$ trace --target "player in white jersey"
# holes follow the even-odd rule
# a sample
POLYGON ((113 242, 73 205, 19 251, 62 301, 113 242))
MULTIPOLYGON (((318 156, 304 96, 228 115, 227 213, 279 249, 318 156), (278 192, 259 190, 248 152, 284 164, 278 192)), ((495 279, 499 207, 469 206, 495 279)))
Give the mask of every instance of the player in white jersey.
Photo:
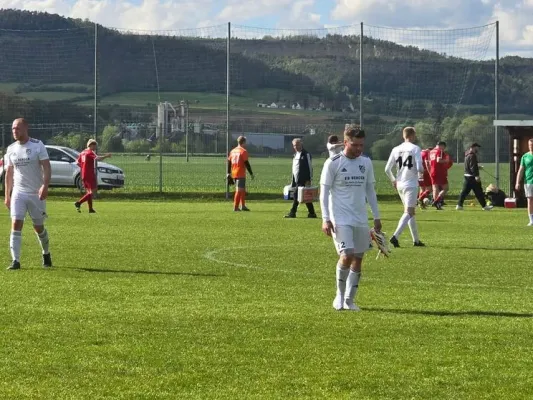
POLYGON ((394 247, 400 247, 398 239, 406 226, 409 226, 414 246, 423 247, 424 243, 419 240, 418 229, 415 218, 415 209, 417 204, 419 180, 423 178, 424 171, 421 154, 421 148, 414 144, 416 137, 416 130, 412 127, 405 127, 403 131, 404 142, 393 149, 391 153, 385 168, 385 172, 398 192, 404 207, 404 213, 400 219, 396 230, 390 240, 394 247), (395 178, 392 170, 395 165, 397 174, 395 178))
POLYGON ((325 161, 320 181, 321 187, 320 200, 323 222, 322 229, 325 234, 332 237, 339 257, 336 271, 337 287, 336 296, 333 302, 333 307, 337 310, 346 309, 359 312, 359 307, 354 303, 361 275, 362 262, 364 254, 369 248, 369 233, 367 207, 368 200, 374 219, 374 229, 379 232, 381 228, 376 192, 374 187, 375 181, 372 162, 369 158, 362 155, 365 133, 357 126, 351 125, 344 130, 344 151, 325 161))
POLYGON ((46 216, 46 201, 51 174, 50 162, 46 148, 41 141, 28 137, 28 123, 22 118, 17 118, 12 125, 12 131, 15 142, 8 147, 5 157, 6 162, 5 183, 5 204, 10 211, 12 222, 12 228, 10 238, 10 246, 12 258, 12 262, 8 269, 13 270, 20 269, 20 258, 23 223, 27 212, 30 216, 41 247, 44 267, 51 267, 52 263, 49 248, 49 240, 48 233, 44 226, 44 220, 46 216))
POLYGON ((329 157, 332 157, 340 153, 343 149, 344 145, 343 143, 339 143, 339 140, 337 135, 331 135, 328 137, 327 148, 329 155, 329 157))

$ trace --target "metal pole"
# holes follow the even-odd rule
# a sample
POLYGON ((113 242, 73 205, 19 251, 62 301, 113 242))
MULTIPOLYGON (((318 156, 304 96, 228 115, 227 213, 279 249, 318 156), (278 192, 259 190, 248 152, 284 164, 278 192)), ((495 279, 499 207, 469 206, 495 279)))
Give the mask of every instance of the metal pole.
POLYGON ((97 48, 98 26, 96 22, 94 25, 94 84, 94 94, 93 127, 93 132, 94 138, 97 142, 97 107, 98 95, 97 91, 98 87, 97 88, 98 73, 97 52, 97 48))
MULTIPOLYGON (((230 150, 229 127, 230 129, 230 58, 231 44, 230 46, 231 38, 231 22, 228 22, 227 43, 227 61, 226 65, 227 71, 226 77, 227 81, 226 90, 226 158, 229 154, 230 150)), ((225 196, 228 200, 230 196, 229 189, 229 183, 226 179, 225 196)), ((224 163, 224 172, 226 172, 226 163, 224 163)))
POLYGON ((359 68, 360 78, 359 83, 360 87, 359 98, 359 109, 360 113, 359 124, 362 129, 363 125, 363 43, 364 27, 363 22, 361 22, 359 50, 360 62, 359 68))
MULTIPOLYGON (((164 133, 163 129, 166 124, 162 123, 160 123, 159 128, 159 139, 160 149, 159 154, 160 152, 159 163, 159 193, 163 193, 163 141, 164 133)), ((165 113, 165 119, 166 117, 166 111, 165 113)))
POLYGON ((185 103, 185 122, 186 142, 186 162, 190 161, 189 160, 188 144, 189 142, 189 107, 188 100, 186 100, 185 103))
MULTIPOLYGON (((495 120, 499 120, 498 94, 499 88, 499 21, 496 21, 496 47, 495 70, 495 82, 494 80, 495 88, 495 96, 494 100, 495 108, 495 120)), ((500 181, 499 158, 499 143, 498 126, 495 126, 495 174, 496 186, 500 188, 500 181)))
MULTIPOLYGON (((2 160, 3 164, 1 165, 5 166, 5 126, 6 125, 2 124, 2 160)), ((2 192, 6 191, 5 190, 5 175, 3 180, 2 178, 2 192)))

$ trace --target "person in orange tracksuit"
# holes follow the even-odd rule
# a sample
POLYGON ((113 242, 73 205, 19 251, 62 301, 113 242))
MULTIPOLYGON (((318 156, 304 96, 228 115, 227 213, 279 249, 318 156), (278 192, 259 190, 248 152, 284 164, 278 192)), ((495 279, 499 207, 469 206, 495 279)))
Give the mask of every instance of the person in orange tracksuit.
POLYGON ((248 153, 246 149, 246 137, 240 135, 237 140, 238 146, 231 150, 228 157, 227 172, 227 178, 230 182, 234 180, 236 188, 234 199, 234 211, 251 211, 246 206, 245 196, 246 198, 246 171, 247 169, 252 179, 255 179, 248 159, 248 153), (238 208, 240 204, 242 208, 238 208))

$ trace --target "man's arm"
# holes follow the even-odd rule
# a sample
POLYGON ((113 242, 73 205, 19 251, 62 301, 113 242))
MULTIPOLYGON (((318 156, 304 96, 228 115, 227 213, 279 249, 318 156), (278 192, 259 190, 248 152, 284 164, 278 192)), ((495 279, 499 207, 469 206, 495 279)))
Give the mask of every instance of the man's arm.
POLYGON ((41 167, 43 171, 43 184, 47 187, 49 186, 51 178, 51 166, 50 161, 49 159, 45 159, 40 161, 41 167))
POLYGON ((523 178, 524 172, 524 167, 522 164, 519 168, 517 175, 516 184, 515 183, 515 188, 518 192, 520 190, 521 182, 523 178))
POLYGON ((13 175, 14 169, 13 165, 8 165, 5 172, 5 203, 8 208, 10 207, 10 198, 13 187, 13 175))
POLYGON ((418 176, 419 180, 423 179, 424 171, 424 166, 420 150, 417 149, 415 153, 415 162, 418 174, 418 176))
POLYGON ((377 232, 380 232, 382 227, 381 223, 380 216, 377 199, 377 195, 375 189, 375 178, 372 163, 369 163, 368 173, 366 183, 366 198, 371 210, 374 220, 374 227, 377 232))
POLYGON ((251 166, 248 160, 247 159, 244 163, 246 168, 250 175, 251 175, 252 179, 254 178, 254 175, 252 171, 251 166))
POLYGON ((477 156, 474 154, 472 154, 469 159, 469 167, 474 177, 479 178, 479 169, 478 165, 477 156))
POLYGON ((94 158, 98 161, 101 161, 107 158, 109 158, 113 155, 111 153, 107 153, 102 156, 96 156, 96 158, 94 158))
POLYGON ((310 153, 308 152, 306 152, 306 157, 308 169, 308 178, 309 184, 311 183, 313 176, 312 157, 310 153))
POLYGON ((39 192, 39 197, 42 201, 43 200, 47 198, 49 183, 50 185, 51 175, 51 169, 50 160, 48 159, 43 159, 45 160, 40 160, 43 176, 43 184, 39 192))
POLYGON ((391 153, 385 167, 385 172, 391 182, 393 183, 397 180, 396 179, 392 171, 393 165, 394 167, 395 161, 394 152, 391 152, 391 153))

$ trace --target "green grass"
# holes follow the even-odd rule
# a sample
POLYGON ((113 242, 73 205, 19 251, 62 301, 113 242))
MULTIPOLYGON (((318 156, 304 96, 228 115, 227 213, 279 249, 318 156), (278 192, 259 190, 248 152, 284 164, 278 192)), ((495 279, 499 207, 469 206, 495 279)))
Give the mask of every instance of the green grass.
POLYGON ((91 95, 90 93, 68 92, 39 91, 37 92, 22 92, 18 94, 21 96, 30 99, 35 100, 56 101, 65 100, 69 100, 83 96, 91 95))
MULTIPOLYGON (((54 269, 42 270, 37 242, 28 225, 23 232, 22 271, 1 271, 0 288, 2 295, 2 334, 0 338, 0 399, 318 399, 524 399, 530 397, 533 342, 531 239, 524 210, 496 210, 484 213, 476 206, 461 212, 428 210, 417 214, 421 238, 429 245, 425 248, 411 248, 408 231, 400 239, 403 248, 393 250, 391 258, 375 260, 375 249, 366 256, 358 297, 361 313, 336 312, 330 307, 335 291, 336 254, 331 241, 320 232, 320 220, 308 220, 303 209, 294 221, 280 218, 288 210, 289 202, 249 202, 251 213, 232 213, 230 202, 96 202, 98 214, 76 213, 71 202, 48 201, 48 220, 54 269)), ((402 210, 399 203, 381 204, 385 232, 392 233, 402 210)), ((9 217, 3 208, 4 249, 0 261, 7 265, 10 261, 8 249, 9 217)))
MULTIPOLYGON (((178 157, 164 156, 162 166, 164 191, 175 192, 217 192, 224 191, 224 179, 226 171, 225 157, 198 157, 192 156, 188 163, 183 156, 178 157)), ((258 195, 263 194, 281 193, 284 186, 290 183, 291 171, 291 158, 261 158, 252 156, 250 160, 256 179, 248 179, 248 188, 250 193, 258 195)), ((125 154, 115 154, 107 162, 122 167, 126 176, 124 192, 147 191, 159 191, 159 155, 154 155, 150 161, 145 161, 145 157, 125 154)), ((395 194, 394 190, 384 173, 385 161, 374 161, 375 175, 377 182, 376 186, 378 194, 395 194)), ((461 191, 463 180, 463 164, 454 164, 449 173, 450 193, 456 195, 461 191)), ((314 158, 314 183, 318 185, 321 171, 325 159, 318 156, 314 158)), ((503 190, 507 191, 505 184, 508 180, 508 164, 500 165, 500 173, 503 190)), ((484 187, 496 180, 483 172, 482 179, 484 187)), ((485 164, 487 172, 494 176, 494 164, 485 164)))

